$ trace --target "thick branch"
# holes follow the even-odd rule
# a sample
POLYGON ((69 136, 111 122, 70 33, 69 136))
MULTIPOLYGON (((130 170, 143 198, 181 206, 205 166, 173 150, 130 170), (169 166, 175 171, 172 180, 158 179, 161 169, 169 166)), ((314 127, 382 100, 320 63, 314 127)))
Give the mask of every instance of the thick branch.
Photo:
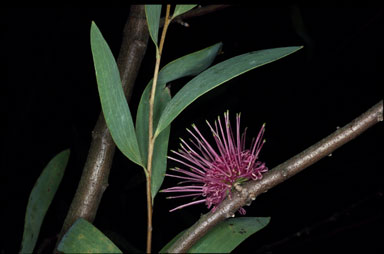
MULTIPOLYGON (((61 231, 59 237, 59 242, 63 235, 78 218, 84 218, 91 222, 94 220, 103 194, 108 185, 108 179, 114 153, 115 146, 105 122, 103 114, 101 113, 92 133, 92 141, 88 155, 78 187, 61 231)), ((117 62, 123 87, 128 102, 131 97, 134 84, 143 58, 146 51, 148 40, 148 29, 145 16, 144 5, 133 5, 130 10, 129 17, 124 29, 122 43, 117 62)), ((225 7, 208 6, 186 13, 187 15, 181 15, 182 19, 207 14, 225 7)))
POLYGON ((358 136, 370 127, 383 120, 383 101, 380 101, 366 112, 342 128, 340 128, 330 135, 287 161, 281 164, 264 174, 261 180, 247 182, 229 199, 224 200, 214 213, 210 212, 204 215, 191 227, 169 248, 168 252, 173 253, 184 253, 213 227, 218 223, 230 217, 240 208, 271 188, 286 180, 328 155, 341 146, 358 136))
MULTIPOLYGON (((101 112, 92 134, 92 141, 88 155, 78 187, 61 231, 59 239, 78 218, 83 218, 91 222, 94 220, 103 194, 108 185, 108 179, 114 153, 115 149, 115 145, 109 132, 102 113, 101 112)), ((127 23, 124 28, 122 44, 117 61, 124 91, 127 99, 129 100, 131 96, 133 87, 136 77, 147 47, 148 33, 144 9, 143 5, 135 5, 131 7, 127 23)))

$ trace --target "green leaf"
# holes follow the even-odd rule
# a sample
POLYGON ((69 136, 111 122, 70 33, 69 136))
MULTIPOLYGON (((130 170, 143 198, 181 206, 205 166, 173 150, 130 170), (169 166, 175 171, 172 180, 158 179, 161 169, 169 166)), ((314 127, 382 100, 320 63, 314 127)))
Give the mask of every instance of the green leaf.
MULTIPOLYGON (((153 163, 152 164, 151 187, 152 203, 154 202, 154 199, 157 193, 160 188, 164 178, 167 164, 167 157, 168 147, 170 132, 170 126, 168 126, 155 140, 153 157, 152 158, 153 163)), ((155 109, 155 118, 154 119, 157 123, 162 111, 170 100, 171 100, 171 96, 168 87, 163 89, 158 89, 159 91, 158 96, 157 94, 155 105, 159 105, 155 109)))
POLYGON ((148 27, 150 36, 155 45, 157 50, 158 50, 158 34, 160 18, 161 10, 162 5, 145 5, 145 10, 148 27))
POLYGON ((264 218, 262 217, 240 217, 238 218, 232 218, 224 221, 215 227, 210 231, 195 244, 192 247, 188 252, 191 253, 213 253, 211 252, 229 253, 237 247, 241 243, 250 236, 265 227, 269 223, 270 219, 269 217, 264 218))
POLYGON ((109 240, 106 236, 90 223, 82 218, 79 218, 72 226, 63 237, 57 248, 59 252, 68 253, 123 253, 111 240, 109 240))
MULTIPOLYGON (((171 98, 168 90, 165 86, 166 83, 182 77, 198 74, 210 65, 221 48, 221 42, 207 48, 187 55, 177 59, 169 63, 160 70, 156 90, 154 108, 154 126, 156 126, 163 110, 170 100, 171 98)), ((170 130, 170 126, 168 126, 165 131, 156 138, 154 150, 151 185, 152 199, 154 199, 163 181, 166 168, 168 144, 170 130)), ((147 165, 148 135, 149 101, 149 97, 152 85, 152 81, 150 81, 142 94, 137 113, 136 120, 136 132, 139 144, 141 155, 143 159, 144 165, 147 165)))
POLYGON ((222 48, 222 43, 220 42, 208 47, 203 49, 184 56, 173 61, 169 63, 160 70, 158 80, 158 88, 160 84, 165 84, 169 82, 183 77, 192 76, 196 75, 203 71, 211 65, 216 56, 222 48))
POLYGON ((283 48, 278 48, 256 51, 237 56, 215 65, 206 70, 186 84, 172 99, 165 109, 162 114, 155 132, 155 136, 157 135, 173 121, 185 108, 199 97, 209 91, 233 78, 253 69, 277 60, 290 54, 302 48, 303 47, 285 47, 283 48))
MULTIPOLYGON (((241 217, 237 218, 231 218, 226 220, 222 222, 217 225, 212 229, 189 249, 187 253, 229 253, 235 249, 238 245, 250 236, 265 227, 269 223, 270 219, 269 217, 241 217)), ((165 253, 172 245, 184 232, 181 232, 165 246, 160 251, 160 253, 165 253)))
POLYGON ((40 230, 43 220, 63 177, 68 160, 70 152, 69 150, 64 150, 58 154, 47 164, 34 186, 30 195, 26 211, 24 229, 20 253, 32 253, 39 235, 40 230))
MULTIPOLYGON (((154 149, 152 160, 151 192, 153 201, 162 183, 166 169, 167 159, 168 144, 170 132, 170 125, 155 140, 154 149)), ((148 100, 151 90, 152 80, 147 86, 142 95, 140 103, 138 108, 136 122, 136 130, 139 142, 139 146, 141 150, 143 159, 145 157, 145 165, 147 165, 148 143, 148 132, 149 110, 149 100, 148 100)), ((154 125, 157 123, 162 111, 171 99, 171 96, 168 88, 163 85, 156 89, 154 105, 154 125)))
POLYGON ((188 5, 176 5, 175 8, 172 18, 176 18, 175 17, 180 15, 192 9, 196 6, 198 5, 196 4, 190 4, 188 5))
POLYGON ((123 154, 131 160, 139 165, 143 165, 138 145, 131 114, 124 93, 122 86, 118 68, 112 53, 108 45, 94 22, 92 22, 91 31, 91 45, 99 93, 103 113, 108 127, 114 141, 123 154))

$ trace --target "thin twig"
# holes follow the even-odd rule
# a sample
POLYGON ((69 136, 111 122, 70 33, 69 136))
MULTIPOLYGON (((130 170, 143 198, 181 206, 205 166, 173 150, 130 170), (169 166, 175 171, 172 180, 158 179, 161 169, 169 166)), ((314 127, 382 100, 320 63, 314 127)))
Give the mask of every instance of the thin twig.
POLYGON ((148 159, 146 175, 147 207, 147 250, 146 248, 147 253, 151 253, 152 231, 152 213, 153 215, 152 206, 151 186, 152 166, 152 162, 154 146, 156 137, 153 136, 153 115, 155 95, 159 69, 160 65, 161 56, 166 34, 170 20, 170 5, 167 5, 164 27, 163 28, 161 37, 158 51, 156 57, 156 61, 152 86, 149 102, 149 113, 148 151, 148 159))
MULTIPOLYGON (((110 134, 105 122, 103 114, 101 113, 95 126, 92 132, 92 140, 86 161, 79 184, 57 241, 58 243, 64 234, 78 218, 83 218, 91 222, 94 220, 103 194, 108 185, 108 180, 115 149, 115 145, 110 134)), ((128 102, 130 101, 134 84, 146 50, 149 36, 147 24, 145 16, 144 5, 131 5, 128 19, 124 29, 122 43, 117 61, 124 91, 128 102)), ((191 11, 195 15, 187 14, 189 16, 181 15, 184 19, 207 14, 214 11, 211 6, 204 11, 205 7, 201 7, 198 12, 191 11)), ((215 8, 218 10, 222 8, 215 8)))
POLYGON ((218 223, 232 216, 240 208, 253 200, 259 195, 266 192, 273 187, 295 175, 316 162, 325 157, 341 146, 358 136, 377 123, 383 120, 383 100, 375 105, 366 112, 342 128, 340 128, 330 135, 302 152, 264 174, 261 180, 247 182, 242 186, 241 191, 236 191, 231 199, 225 199, 218 207, 214 213, 210 212, 204 215, 177 240, 167 251, 171 253, 184 253, 213 227, 218 223))
MULTIPOLYGON (((173 18, 171 22, 182 23, 180 24, 184 23, 183 20, 188 19, 195 17, 202 16, 208 14, 227 8, 231 6, 232 5, 209 5, 202 7, 193 9, 176 17, 174 20, 173 18)), ((165 20, 163 17, 160 21, 160 26, 163 26, 165 22, 165 20)))

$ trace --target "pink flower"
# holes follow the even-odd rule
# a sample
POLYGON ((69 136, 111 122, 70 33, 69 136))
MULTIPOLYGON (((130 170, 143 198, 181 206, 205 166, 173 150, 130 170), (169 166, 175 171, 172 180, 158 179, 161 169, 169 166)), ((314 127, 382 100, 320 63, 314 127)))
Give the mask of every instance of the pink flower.
MULTIPOLYGON (((168 197, 169 199, 174 198, 193 197, 198 199, 186 204, 181 205, 169 211, 171 212, 192 205, 200 203, 205 203, 209 210, 212 206, 212 213, 216 208, 228 195, 231 196, 232 192, 236 185, 252 179, 253 180, 261 179, 263 173, 268 170, 264 163, 258 161, 258 155, 265 141, 262 138, 265 128, 265 124, 262 126, 256 139, 253 139, 249 149, 245 148, 246 130, 240 136, 240 113, 236 117, 236 133, 233 133, 229 119, 229 111, 224 114, 224 127, 219 116, 217 123, 215 120, 214 128, 207 122, 216 144, 215 148, 206 140, 195 125, 192 125, 195 133, 187 129, 194 139, 190 139, 190 144, 181 139, 180 149, 177 151, 170 151, 179 158, 169 156, 168 158, 182 164, 185 168, 178 168, 170 169, 181 174, 166 174, 166 176, 182 179, 179 186, 169 188, 162 190, 162 192, 175 193, 181 193, 180 195, 168 197)), ((245 209, 240 207, 239 212, 245 215, 245 209)))

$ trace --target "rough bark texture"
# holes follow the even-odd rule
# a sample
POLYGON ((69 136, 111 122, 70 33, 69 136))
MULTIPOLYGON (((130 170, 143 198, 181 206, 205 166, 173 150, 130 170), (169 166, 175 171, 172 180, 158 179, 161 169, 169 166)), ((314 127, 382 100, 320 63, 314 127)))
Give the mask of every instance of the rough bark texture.
MULTIPOLYGON (((101 113, 92 133, 92 141, 88 155, 78 187, 61 231, 59 240, 62 236, 78 218, 83 218, 91 222, 94 220, 103 194, 108 185, 108 179, 115 149, 115 145, 105 122, 103 114, 101 113)), ((148 32, 145 15, 144 5, 133 5, 130 9, 129 17, 124 29, 122 43, 117 62, 125 94, 128 101, 130 100, 133 88, 141 63, 146 51, 148 40, 148 32)))
POLYGON ((203 216, 178 239, 168 250, 169 253, 186 253, 188 249, 218 223, 228 218, 233 216, 236 211, 243 206, 250 203, 259 195, 266 192, 273 187, 295 175, 316 162, 332 153, 335 150, 358 136, 377 123, 383 120, 383 101, 380 101, 366 112, 342 128, 340 128, 330 135, 308 148, 302 152, 264 174, 261 180, 247 182, 233 195, 231 199, 225 199, 220 205, 214 213, 209 212, 203 216))
MULTIPOLYGON (((92 141, 88 155, 78 187, 59 236, 59 241, 64 234, 78 218, 83 218, 91 222, 94 220, 103 194, 108 185, 109 174, 115 149, 115 145, 110 134, 105 122, 102 112, 92 132, 92 141)), ((126 97, 129 103, 131 96, 135 81, 147 48, 149 35, 146 20, 144 5, 132 5, 130 11, 128 19, 124 29, 122 42, 117 62, 123 87, 126 97)), ((206 14, 228 7, 228 5, 209 5, 181 15, 178 19, 185 19, 206 14)))

